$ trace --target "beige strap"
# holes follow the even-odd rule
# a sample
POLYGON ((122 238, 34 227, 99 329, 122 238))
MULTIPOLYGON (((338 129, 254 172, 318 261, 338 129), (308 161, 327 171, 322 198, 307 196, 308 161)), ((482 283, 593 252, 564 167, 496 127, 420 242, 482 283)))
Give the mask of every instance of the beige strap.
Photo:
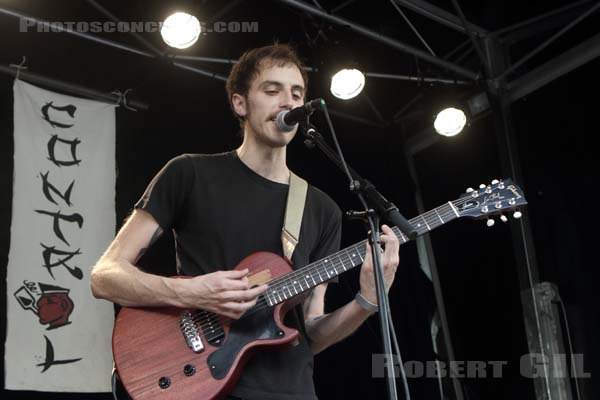
POLYGON ((292 255, 299 240, 300 231, 307 193, 308 186, 307 182, 290 171, 290 182, 285 214, 284 223, 281 234, 284 255, 291 263, 292 255))

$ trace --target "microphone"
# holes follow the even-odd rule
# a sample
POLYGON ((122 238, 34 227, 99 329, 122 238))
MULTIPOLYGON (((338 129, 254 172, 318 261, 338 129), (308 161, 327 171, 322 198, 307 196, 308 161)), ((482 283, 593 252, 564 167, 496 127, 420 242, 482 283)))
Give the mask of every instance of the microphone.
POLYGON ((278 113, 276 120, 276 124, 279 130, 287 132, 293 131, 298 123, 302 122, 316 110, 320 108, 325 104, 324 100, 319 98, 310 101, 299 107, 289 110, 284 110, 278 113))

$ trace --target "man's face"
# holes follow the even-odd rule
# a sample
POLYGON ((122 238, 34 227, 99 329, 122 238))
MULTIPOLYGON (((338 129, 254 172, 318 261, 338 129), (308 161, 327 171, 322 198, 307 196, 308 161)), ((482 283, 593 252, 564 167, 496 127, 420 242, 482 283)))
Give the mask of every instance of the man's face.
POLYGON ((273 148, 286 146, 294 137, 296 130, 289 132, 282 132, 276 127, 275 119, 278 113, 283 110, 289 110, 302 105, 304 101, 305 88, 303 79, 299 70, 295 65, 275 66, 266 60, 263 65, 259 74, 252 82, 247 97, 234 95, 234 103, 237 113, 245 117, 245 135, 252 135, 256 141, 273 148))

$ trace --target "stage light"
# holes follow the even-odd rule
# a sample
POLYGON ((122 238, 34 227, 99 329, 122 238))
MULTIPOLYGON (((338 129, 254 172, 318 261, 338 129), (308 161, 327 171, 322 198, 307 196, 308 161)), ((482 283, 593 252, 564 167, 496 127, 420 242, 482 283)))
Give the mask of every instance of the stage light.
POLYGON ((454 136, 461 132, 466 124, 466 115, 462 110, 450 107, 445 109, 438 113, 435 119, 434 126, 437 133, 444 136, 454 136))
POLYGON ((163 39, 169 46, 180 49, 184 49, 190 47, 197 41, 201 31, 200 23, 195 16, 181 12, 177 12, 166 18, 161 29, 161 35, 163 39))
POLYGON ((365 83, 365 77, 363 73, 356 69, 343 69, 335 74, 332 78, 330 90, 335 97, 342 99, 350 99, 355 97, 363 90, 365 83))

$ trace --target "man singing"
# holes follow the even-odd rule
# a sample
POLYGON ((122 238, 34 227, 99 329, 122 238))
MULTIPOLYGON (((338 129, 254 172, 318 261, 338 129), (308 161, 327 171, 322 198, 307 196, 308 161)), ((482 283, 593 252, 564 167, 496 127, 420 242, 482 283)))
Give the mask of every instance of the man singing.
MULTIPOLYGON (((304 104, 308 79, 299 58, 289 46, 276 44, 247 51, 232 69, 226 87, 231 107, 243 128, 243 143, 235 150, 220 154, 185 154, 172 159, 152 180, 129 218, 93 269, 91 283, 93 295, 126 306, 169 306, 207 310, 235 319, 254 306, 258 297, 268 286, 249 287, 247 271, 232 270, 243 258, 257 251, 266 251, 282 255, 281 235, 291 174, 286 164, 286 147, 296 133, 280 131, 274 121, 278 113, 304 104), (146 273, 134 266, 142 254, 167 229, 174 231, 178 274, 194 277, 189 279, 170 279, 146 273)), ((248 363, 229 399, 282 400, 316 399, 313 381, 313 355, 352 334, 378 307, 370 249, 367 254, 360 273, 360 291, 355 299, 332 313, 324 314, 324 299, 327 283, 316 286, 304 302, 288 313, 285 323, 301 331, 299 344, 287 350, 257 353, 248 363)), ((341 231, 341 211, 328 195, 309 185, 305 203, 298 245, 292 255, 293 268, 299 268, 339 250, 341 231)), ((399 242, 392 230, 384 224, 380 240, 383 247, 382 261, 387 288, 391 286, 399 260, 399 242)))

